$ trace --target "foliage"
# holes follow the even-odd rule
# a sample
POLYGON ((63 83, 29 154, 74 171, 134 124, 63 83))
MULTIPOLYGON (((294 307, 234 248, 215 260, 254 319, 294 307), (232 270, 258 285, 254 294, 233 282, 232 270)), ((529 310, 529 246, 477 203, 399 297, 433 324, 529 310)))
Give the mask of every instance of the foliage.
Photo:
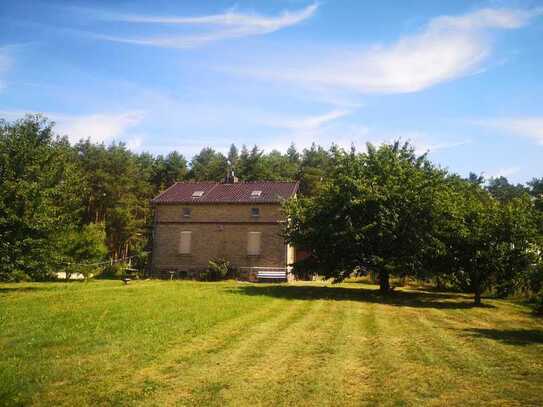
POLYGON ((520 184, 514 185, 510 183, 505 177, 501 176, 499 177, 489 179, 486 188, 494 198, 501 202, 508 202, 515 198, 521 198, 528 193, 528 188, 520 184))
POLYGON ((398 142, 391 145, 384 145, 378 148, 368 145, 368 153, 345 152, 340 149, 336 150, 333 157, 334 165, 332 172, 315 195, 295 200, 286 205, 286 214, 289 220, 285 232, 287 241, 297 247, 311 251, 311 256, 302 264, 296 264, 295 268, 305 267, 314 268, 327 278, 341 281, 353 273, 374 271, 378 273, 383 293, 390 291, 389 275, 415 275, 422 262, 422 255, 426 247, 431 244, 431 231, 436 202, 433 198, 443 181, 443 172, 431 165, 425 156, 416 157, 412 147, 407 144, 402 145, 398 142))
POLYGON ((438 273, 445 274, 455 286, 473 293, 475 303, 480 304, 483 292, 495 287, 500 295, 507 295, 514 291, 521 275, 525 273, 533 260, 533 244, 536 235, 534 219, 531 210, 531 202, 527 197, 513 198, 509 201, 501 202, 495 199, 478 184, 464 181, 456 177, 450 177, 447 198, 442 209, 442 215, 436 224, 435 235, 442 245, 443 250, 433 252, 429 262, 435 261, 438 265, 433 268, 438 273))
POLYGON ((82 176, 73 159, 74 153, 66 140, 55 136, 52 130, 52 123, 36 114, 10 124, 0 120, 0 280, 25 279, 44 280, 51 277, 59 261, 58 237, 80 222, 81 197, 79 184, 82 176))
POLYGON ((200 272, 200 279, 204 281, 218 281, 226 279, 228 277, 232 277, 234 271, 233 267, 229 261, 225 259, 220 258, 218 259, 213 259, 209 261, 207 269, 200 272))
POLYGON ((63 237, 63 241, 61 246, 66 260, 64 270, 66 274, 67 281, 73 273, 81 273, 87 280, 89 276, 99 273, 103 267, 99 262, 103 262, 108 252, 105 242, 106 236, 103 224, 94 224, 92 223, 69 231, 63 237))

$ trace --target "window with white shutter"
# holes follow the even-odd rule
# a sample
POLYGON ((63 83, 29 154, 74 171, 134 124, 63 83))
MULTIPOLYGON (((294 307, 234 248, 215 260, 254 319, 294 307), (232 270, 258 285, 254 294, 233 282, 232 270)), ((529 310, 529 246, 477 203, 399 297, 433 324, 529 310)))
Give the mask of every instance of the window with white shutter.
POLYGON ((182 231, 180 234, 179 250, 179 254, 190 254, 191 252, 191 238, 192 232, 190 231, 182 231))
POLYGON ((250 255, 260 255, 261 253, 261 232, 250 232, 248 233, 248 237, 247 254, 250 255))

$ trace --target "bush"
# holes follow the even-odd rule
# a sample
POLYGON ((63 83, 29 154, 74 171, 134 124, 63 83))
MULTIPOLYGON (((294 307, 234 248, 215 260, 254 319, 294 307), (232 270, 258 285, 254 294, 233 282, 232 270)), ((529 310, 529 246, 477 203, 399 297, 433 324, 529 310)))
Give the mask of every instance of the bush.
POLYGON ((16 270, 9 273, 1 274, 0 275, 0 281, 11 282, 25 282, 33 280, 24 272, 19 270, 16 270))
POLYGON ((109 279, 118 279, 123 277, 127 274, 126 269, 126 264, 122 263, 113 263, 115 264, 110 264, 104 267, 103 271, 101 272, 99 276, 100 278, 109 279))
POLYGON ((223 280, 229 277, 233 277, 234 269, 228 260, 224 259, 214 259, 209 261, 208 268, 200 273, 200 279, 204 281, 216 281, 223 280))

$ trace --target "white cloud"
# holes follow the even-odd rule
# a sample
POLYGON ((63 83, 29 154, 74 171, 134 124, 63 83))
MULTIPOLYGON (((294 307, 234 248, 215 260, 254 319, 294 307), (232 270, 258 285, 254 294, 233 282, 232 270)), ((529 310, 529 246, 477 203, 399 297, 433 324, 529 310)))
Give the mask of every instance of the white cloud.
POLYGON ((538 144, 543 145, 543 116, 537 116, 533 117, 528 117, 506 118, 483 120, 476 121, 475 124, 487 127, 495 128, 503 131, 512 133, 517 136, 525 137, 533 140, 538 144))
POLYGON ((172 34, 160 36, 146 36, 137 38, 106 35, 99 35, 95 37, 106 40, 141 45, 175 48, 191 48, 222 40, 267 34, 295 25, 313 16, 318 8, 318 4, 312 4, 302 9, 295 11, 284 11, 280 15, 271 17, 254 14, 245 14, 229 11, 222 14, 194 17, 174 17, 164 16, 160 17, 129 15, 111 15, 106 18, 116 21, 144 24, 159 24, 191 26, 204 26, 208 28, 204 31, 185 35, 172 34))
MULTIPOLYGON (((525 10, 487 8, 460 16, 442 16, 433 19, 418 33, 402 37, 394 43, 386 45, 375 44, 367 49, 340 53, 336 51, 315 59, 320 63, 306 61, 299 66, 285 69, 268 65, 266 68, 239 68, 231 71, 263 78, 285 81, 309 87, 342 89, 362 93, 400 93, 415 92, 440 83, 478 72, 482 64, 491 53, 491 46, 485 34, 491 29, 515 29, 527 24, 530 19, 543 13, 543 9, 525 10), (321 61, 334 61, 328 63, 321 61)), ((283 61, 282 66, 288 65, 288 61, 283 61)))
POLYGON ((66 135, 73 144, 80 140, 89 138, 92 142, 101 143, 101 142, 122 141, 121 139, 126 136, 126 131, 140 123, 144 115, 140 112, 130 112, 118 114, 96 114, 77 116, 72 116, 53 114, 45 114, 56 122, 56 131, 61 134, 66 135))
POLYGON ((320 115, 299 117, 277 117, 260 120, 261 124, 270 126, 270 127, 286 129, 298 131, 313 131, 318 129, 330 122, 350 114, 350 111, 340 110, 334 110, 320 115))

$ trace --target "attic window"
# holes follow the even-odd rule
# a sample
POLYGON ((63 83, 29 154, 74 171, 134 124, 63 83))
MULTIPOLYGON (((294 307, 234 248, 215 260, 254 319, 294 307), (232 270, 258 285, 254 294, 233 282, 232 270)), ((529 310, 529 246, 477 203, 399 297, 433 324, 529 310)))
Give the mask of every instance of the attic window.
POLYGON ((253 190, 251 193, 251 197, 254 198, 260 197, 262 192, 261 190, 253 190))
POLYGON ((204 193, 204 191, 194 191, 192 194, 192 196, 193 198, 202 197, 204 193))

